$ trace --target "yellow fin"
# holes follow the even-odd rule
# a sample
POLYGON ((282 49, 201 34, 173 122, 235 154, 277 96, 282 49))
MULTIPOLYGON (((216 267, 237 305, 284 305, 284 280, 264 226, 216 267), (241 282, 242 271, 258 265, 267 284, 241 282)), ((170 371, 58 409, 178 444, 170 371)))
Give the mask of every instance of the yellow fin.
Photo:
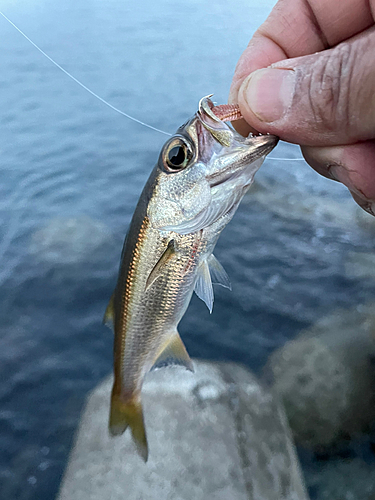
POLYGON ((163 272, 166 265, 170 259, 174 256, 176 252, 175 244, 174 239, 170 240, 166 249, 152 270, 146 282, 146 286, 145 290, 147 290, 157 279, 163 272))
POLYGON ((155 358, 152 369, 158 368, 160 365, 164 366, 172 364, 177 364, 183 366, 190 371, 194 372, 194 369, 192 361, 176 329, 176 331, 172 336, 168 338, 167 342, 163 345, 158 353, 155 358))
POLYGON ((114 300, 115 292, 113 292, 110 299, 105 312, 103 319, 103 324, 104 324, 110 328, 113 328, 114 322, 114 300))
POLYGON ((109 431, 112 436, 116 436, 120 435, 130 426, 134 442, 137 448, 137 450, 145 462, 148 460, 148 447, 141 402, 139 395, 127 400, 124 400, 119 396, 112 394, 110 415, 109 424, 109 431))

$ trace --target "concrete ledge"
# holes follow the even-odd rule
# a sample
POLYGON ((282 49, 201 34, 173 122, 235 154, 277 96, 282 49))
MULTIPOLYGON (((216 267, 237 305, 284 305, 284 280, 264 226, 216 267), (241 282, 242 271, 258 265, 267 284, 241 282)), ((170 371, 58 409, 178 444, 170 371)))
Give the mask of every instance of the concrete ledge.
POLYGON ((107 379, 90 394, 78 432, 76 441, 57 500, 166 500, 308 500, 295 451, 283 410, 268 390, 264 389, 253 375, 239 365, 195 362, 196 373, 192 374, 181 368, 163 369, 150 373, 144 385, 142 394, 149 445, 149 460, 146 465, 137 454, 128 431, 121 437, 111 438, 107 432, 111 378, 107 379))

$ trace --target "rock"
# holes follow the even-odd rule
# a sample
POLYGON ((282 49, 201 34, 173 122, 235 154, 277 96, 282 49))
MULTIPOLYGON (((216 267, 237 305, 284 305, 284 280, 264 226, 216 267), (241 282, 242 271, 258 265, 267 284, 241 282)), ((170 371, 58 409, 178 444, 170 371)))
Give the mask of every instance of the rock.
POLYGON ((342 461, 328 461, 324 462, 324 466, 316 466, 314 471, 309 471, 306 476, 307 483, 310 489, 315 492, 316 496, 320 500, 374 500, 375 496, 375 477, 373 464, 369 464, 358 458, 342 461))
POLYGON ((142 389, 145 418, 149 442, 149 459, 146 465, 136 453, 129 431, 119 438, 110 438, 107 429, 111 378, 106 380, 92 392, 88 399, 68 466, 62 484, 58 500, 108 500, 148 500, 155 499, 192 500, 210 499, 223 500, 307 500, 297 457, 283 410, 269 392, 263 388, 252 374, 238 365, 195 362, 196 372, 192 374, 180 368, 160 370, 150 373, 142 389))
POLYGON ((327 453, 328 449, 339 445, 350 438, 357 437, 360 433, 370 431, 375 422, 375 310, 374 303, 351 310, 340 310, 322 319, 313 327, 301 333, 299 337, 289 342, 272 354, 265 369, 266 376, 273 378, 275 390, 282 398, 291 428, 297 443, 314 451, 327 453))
POLYGON ((303 220, 307 221, 311 224, 317 224, 321 226, 326 224, 344 227, 348 227, 348 221, 354 220, 354 215, 356 211, 356 206, 353 200, 345 198, 338 200, 331 197, 320 194, 313 194, 295 186, 290 189, 272 182, 266 178, 259 179, 258 177, 248 194, 245 201, 258 202, 268 210, 281 217, 291 220, 303 220))
POLYGON ((30 252, 40 260, 50 263, 67 264, 75 264, 86 260, 95 258, 95 254, 108 252, 113 243, 111 233, 105 225, 98 221, 94 220, 87 216, 83 215, 75 218, 63 218, 58 217, 53 219, 44 227, 36 231, 32 236, 30 246, 30 252))
POLYGON ((305 221, 320 228, 328 226, 334 226, 350 230, 359 226, 367 232, 373 233, 375 229, 375 217, 367 213, 356 204, 344 186, 319 176, 307 167, 295 169, 287 162, 281 164, 276 161, 272 162, 267 157, 266 162, 273 165, 273 169, 267 172, 263 170, 257 175, 254 183, 245 198, 244 202, 256 202, 262 205, 266 210, 286 219, 305 221))

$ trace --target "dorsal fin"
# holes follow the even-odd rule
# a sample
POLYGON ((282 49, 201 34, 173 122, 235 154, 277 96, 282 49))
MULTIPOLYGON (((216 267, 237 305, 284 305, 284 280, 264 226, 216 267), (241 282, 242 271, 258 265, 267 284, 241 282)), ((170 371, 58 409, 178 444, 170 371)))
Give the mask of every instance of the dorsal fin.
POLYGON ((194 371, 193 365, 191 360, 177 330, 167 339, 167 340, 161 348, 155 357, 153 365, 151 370, 159 367, 174 364, 182 365, 183 366, 190 371, 194 371))

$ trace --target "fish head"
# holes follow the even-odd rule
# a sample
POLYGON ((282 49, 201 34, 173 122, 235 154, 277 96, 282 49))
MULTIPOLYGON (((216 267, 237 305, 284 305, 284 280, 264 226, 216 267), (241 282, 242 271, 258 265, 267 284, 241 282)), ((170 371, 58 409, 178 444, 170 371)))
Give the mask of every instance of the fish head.
POLYGON ((155 180, 147 211, 151 226, 162 231, 172 231, 182 234, 189 234, 210 226, 225 216, 228 220, 233 215, 245 193, 253 181, 254 176, 268 153, 277 145, 278 137, 271 135, 250 135, 244 138, 213 113, 214 105, 208 96, 200 100, 197 113, 187 122, 164 144, 156 167, 155 180))

